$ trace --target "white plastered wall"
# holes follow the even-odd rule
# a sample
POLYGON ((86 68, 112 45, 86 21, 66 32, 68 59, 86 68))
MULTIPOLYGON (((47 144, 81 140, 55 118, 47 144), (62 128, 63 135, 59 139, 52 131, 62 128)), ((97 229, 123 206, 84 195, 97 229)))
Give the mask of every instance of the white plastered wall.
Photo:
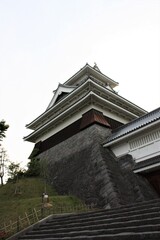
POLYGON ((126 137, 126 140, 122 142, 120 142, 115 145, 110 146, 111 149, 117 157, 120 157, 125 155, 128 154, 132 155, 133 159, 137 162, 143 161, 147 159, 151 158, 155 156, 160 155, 160 128, 155 129, 145 133, 146 134, 141 135, 140 133, 139 136, 134 137, 133 135, 131 139, 127 139, 126 137))

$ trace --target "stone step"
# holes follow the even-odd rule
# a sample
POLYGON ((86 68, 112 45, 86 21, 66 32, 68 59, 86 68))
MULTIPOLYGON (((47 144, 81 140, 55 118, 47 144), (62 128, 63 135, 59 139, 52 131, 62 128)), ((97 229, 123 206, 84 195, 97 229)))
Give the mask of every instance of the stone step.
MULTIPOLYGON (((93 215, 91 216, 105 214, 106 211, 108 215, 109 213, 113 214, 114 212, 119 213, 127 211, 127 212, 129 211, 149 208, 157 206, 160 206, 160 199, 155 199, 157 200, 154 200, 147 202, 144 204, 141 203, 133 205, 122 206, 117 208, 111 209, 106 209, 98 210, 94 212, 91 211, 86 213, 87 212, 77 214, 80 216, 86 216, 93 215)), ((63 217, 63 219, 68 218, 66 219, 72 218, 78 215, 76 214, 65 214, 63 217)), ((56 221, 59 217, 61 220, 61 216, 56 216, 51 220, 49 221, 54 221, 56 218, 56 221)))
MULTIPOLYGON (((139 233, 135 233, 131 232, 127 233, 113 234, 102 235, 96 236, 85 236, 67 237, 61 238, 53 237, 46 239, 49 240, 60 240, 58 239, 65 240, 99 240, 158 240, 160 239, 160 235, 159 231, 154 231, 150 232, 146 231, 148 232, 139 233)), ((43 238, 36 238, 33 240, 42 240, 42 239, 43 238)), ((26 240, 30 240, 30 238, 26 238, 26 240)), ((45 240, 45 238, 43 239, 43 240, 45 240)), ((21 239, 23 238, 18 238, 21 239)))
POLYGON ((53 238, 55 237, 61 239, 64 237, 68 237, 87 236, 95 236, 111 234, 129 233, 139 233, 156 231, 159 235, 160 237, 160 224, 155 225, 154 223, 154 225, 138 226, 134 227, 136 226, 129 227, 117 228, 99 229, 101 230, 96 229, 91 231, 87 230, 80 231, 76 231, 64 233, 63 232, 59 233, 51 234, 39 234, 33 235, 30 233, 29 233, 24 236, 20 238, 22 239, 43 239, 53 238))
MULTIPOLYGON (((115 224, 115 225, 120 223, 126 225, 127 225, 128 221, 130 223, 135 221, 139 221, 140 224, 143 224, 143 220, 145 225, 145 220, 146 222, 148 217, 149 219, 148 223, 153 220, 154 223, 159 223, 159 220, 160 214, 157 214, 157 217, 149 215, 149 218, 147 215, 140 219, 136 218, 135 216, 134 220, 132 216, 129 221, 127 217, 124 219, 121 218, 115 219, 109 222, 109 221, 102 220, 100 221, 90 221, 89 223, 87 222, 83 224, 74 224, 74 223, 63 226, 62 225, 54 226, 50 226, 50 228, 38 227, 38 231, 48 230, 49 229, 53 229, 58 230, 62 228, 64 229, 76 227, 83 227, 81 228, 88 226, 93 226, 95 229, 97 225, 110 224, 115 224)), ((35 231, 34 227, 32 231, 35 231)))
POLYGON ((101 229, 126 227, 137 226, 143 225, 143 226, 151 224, 160 224, 160 217, 155 217, 157 218, 152 218, 140 220, 134 220, 125 222, 121 222, 123 221, 109 223, 97 224, 95 221, 94 224, 89 225, 77 226, 72 225, 72 227, 68 226, 67 226, 64 228, 60 227, 55 229, 53 228, 48 229, 44 229, 38 228, 40 229, 34 229, 30 232, 32 235, 36 235, 38 233, 44 234, 48 233, 49 234, 53 233, 70 232, 75 231, 92 230, 97 229, 97 230, 101 229))
POLYGON ((151 209, 147 209, 136 211, 132 211, 126 212, 119 214, 118 213, 116 214, 109 215, 106 213, 101 215, 95 216, 89 215, 89 217, 86 216, 82 218, 82 216, 76 215, 77 216, 72 219, 68 219, 68 221, 66 217, 64 220, 62 216, 62 219, 58 219, 57 221, 49 221, 44 224, 40 225, 41 228, 45 228, 55 226, 53 227, 63 226, 71 224, 89 224, 87 223, 92 222, 97 221, 95 222, 101 221, 102 224, 104 220, 105 221, 110 222, 117 220, 122 219, 123 222, 124 217, 126 220, 133 219, 131 220, 138 219, 142 219, 145 217, 155 217, 160 215, 160 207, 156 207, 151 209))
POLYGON ((74 214, 64 214, 50 217, 30 228, 30 230, 26 231, 24 235, 19 235, 13 240, 43 240, 57 240, 61 239, 68 240, 76 239, 97 240, 105 239, 120 240, 160 240, 160 200, 155 200, 151 201, 134 205, 124 206, 124 207, 108 210, 98 210, 93 212, 74 214))
POLYGON ((129 207, 120 208, 111 210, 103 210, 85 213, 74 214, 70 214, 63 216, 63 218, 60 216, 53 216, 53 218, 49 220, 49 223, 56 222, 57 220, 62 221, 67 220, 67 223, 70 220, 76 219, 78 215, 79 220, 81 216, 86 218, 92 216, 93 219, 94 215, 96 218, 98 215, 101 216, 106 215, 106 212, 109 217, 110 215, 115 216, 117 214, 133 212, 145 210, 146 212, 147 210, 152 208, 153 211, 159 208, 160 208, 160 199, 159 202, 157 202, 150 204, 141 206, 129 207))

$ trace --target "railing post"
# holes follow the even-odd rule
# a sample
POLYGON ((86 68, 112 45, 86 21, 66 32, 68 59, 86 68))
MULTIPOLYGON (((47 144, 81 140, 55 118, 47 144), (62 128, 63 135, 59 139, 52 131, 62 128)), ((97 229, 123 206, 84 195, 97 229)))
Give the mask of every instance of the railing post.
POLYGON ((35 214, 37 222, 38 220, 39 222, 39 220, 36 209, 34 208, 33 210, 35 214))
POLYGON ((29 218, 27 214, 27 212, 25 212, 26 220, 27 218, 28 225, 31 225, 29 218))
POLYGON ((20 227, 19 216, 17 216, 17 232, 21 231, 20 230, 20 227))
POLYGON ((44 216, 44 206, 42 204, 41 211, 41 218, 45 217, 44 216))
POLYGON ((12 231, 12 220, 10 220, 10 231, 12 231))
POLYGON ((4 223, 4 229, 6 233, 7 231, 7 227, 5 221, 4 223))

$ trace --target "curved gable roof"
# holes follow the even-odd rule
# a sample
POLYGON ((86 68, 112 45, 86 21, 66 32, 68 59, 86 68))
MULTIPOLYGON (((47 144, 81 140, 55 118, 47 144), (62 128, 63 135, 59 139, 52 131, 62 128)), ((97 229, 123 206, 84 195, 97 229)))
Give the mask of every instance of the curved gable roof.
POLYGON ((57 89, 54 91, 54 95, 52 99, 47 108, 48 109, 54 105, 57 101, 61 94, 62 95, 63 93, 67 94, 71 92, 75 89, 75 86, 67 86, 63 84, 59 84, 57 89))

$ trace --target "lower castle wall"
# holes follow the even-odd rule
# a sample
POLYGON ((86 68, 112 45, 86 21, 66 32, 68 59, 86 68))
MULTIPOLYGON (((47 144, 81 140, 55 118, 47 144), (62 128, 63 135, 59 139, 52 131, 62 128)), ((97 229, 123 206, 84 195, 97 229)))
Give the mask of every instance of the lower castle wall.
POLYGON ((42 165, 47 169, 49 181, 52 185, 53 184, 59 194, 73 194, 81 198, 87 203, 95 203, 101 202, 100 197, 100 185, 96 183, 95 175, 94 158, 95 157, 91 155, 94 149, 95 143, 100 143, 104 141, 110 133, 110 129, 94 124, 64 141, 58 144, 52 148, 44 152, 37 156, 37 157, 41 159, 42 165))
POLYGON ((102 147, 102 143, 106 140, 111 130, 97 124, 94 124, 48 150, 37 156, 41 161, 44 170, 47 170, 48 181, 54 186, 59 194, 72 194, 82 199, 88 204, 94 203, 99 206, 109 208, 118 206, 124 204, 134 203, 136 200, 139 201, 154 197, 154 192, 146 196, 141 189, 138 182, 142 181, 146 188, 148 192, 149 190, 147 183, 144 183, 143 179, 139 180, 139 178, 129 169, 120 164, 112 152, 102 147), (132 175, 132 183, 130 179, 130 172, 132 175))

